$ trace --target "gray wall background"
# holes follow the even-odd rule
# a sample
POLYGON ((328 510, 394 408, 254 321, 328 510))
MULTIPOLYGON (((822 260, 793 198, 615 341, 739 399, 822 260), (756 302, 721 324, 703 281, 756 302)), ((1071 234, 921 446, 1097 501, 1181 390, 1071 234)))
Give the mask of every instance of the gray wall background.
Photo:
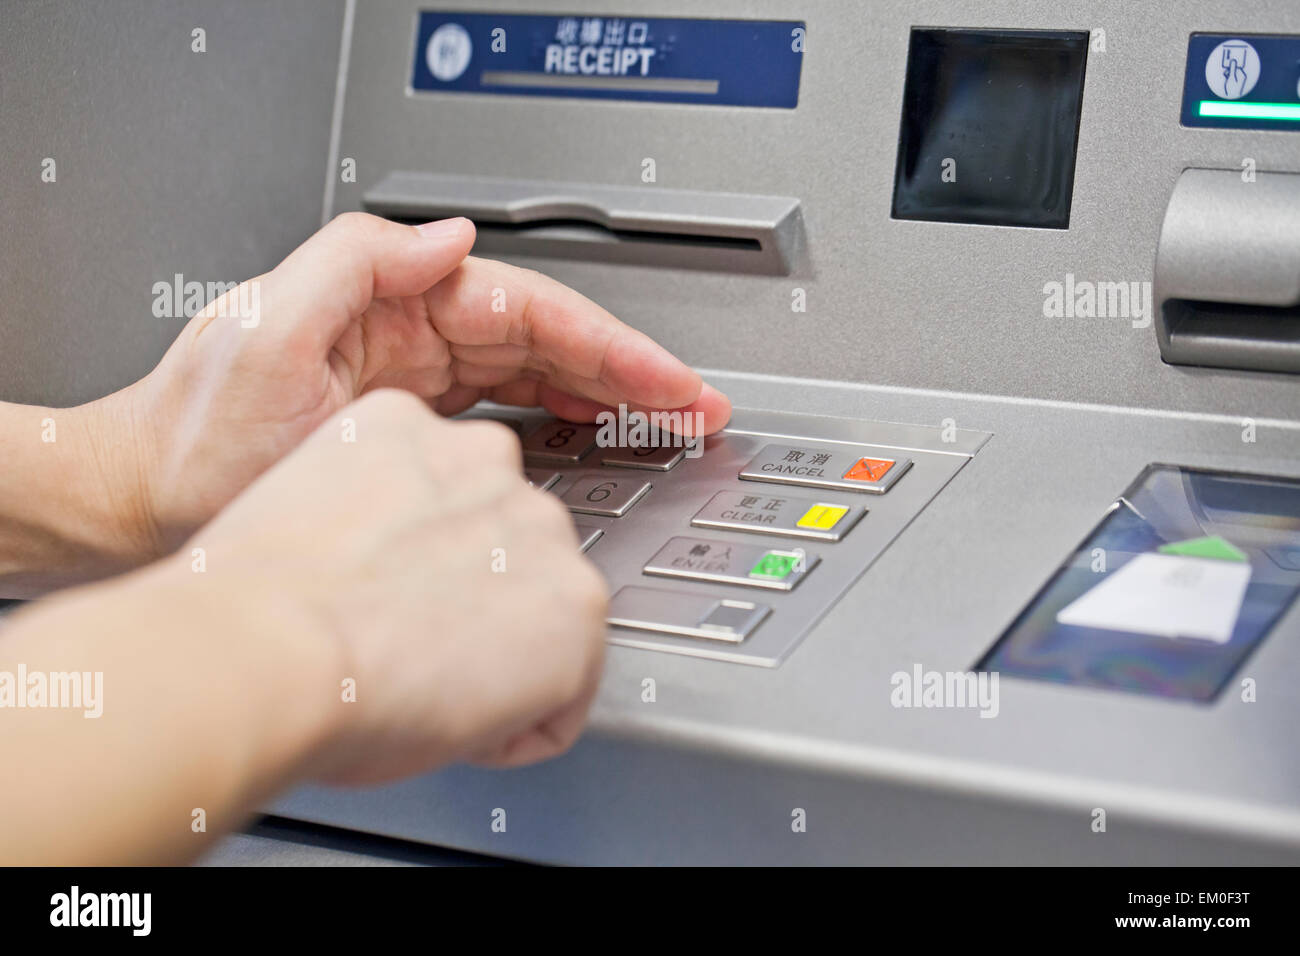
POLYGON ((181 273, 189 281, 238 281, 265 271, 319 225, 341 34, 343 0, 113 0, 6 0, 0 11, 0 400, 63 405, 85 401, 121 387, 149 372, 183 325, 184 318, 154 318, 152 285, 181 273), (46 156, 57 162, 57 183, 42 183, 41 164, 46 156), (206 29, 207 53, 191 51, 191 30, 206 29))

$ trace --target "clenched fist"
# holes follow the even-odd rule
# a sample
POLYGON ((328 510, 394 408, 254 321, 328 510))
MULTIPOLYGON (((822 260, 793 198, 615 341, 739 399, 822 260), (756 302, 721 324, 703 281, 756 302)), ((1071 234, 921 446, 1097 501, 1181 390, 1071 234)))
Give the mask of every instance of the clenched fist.
POLYGON ((494 422, 447 422, 408 393, 380 389, 350 406, 255 483, 189 544, 204 549, 209 587, 273 604, 292 603, 320 628, 321 654, 335 657, 338 681, 355 679, 356 702, 341 702, 324 750, 321 774, 334 781, 369 782, 423 770, 456 759, 515 765, 565 751, 577 735, 599 678, 604 632, 605 582, 581 554, 569 516, 557 499, 534 489, 522 478, 520 444, 511 430, 494 422))

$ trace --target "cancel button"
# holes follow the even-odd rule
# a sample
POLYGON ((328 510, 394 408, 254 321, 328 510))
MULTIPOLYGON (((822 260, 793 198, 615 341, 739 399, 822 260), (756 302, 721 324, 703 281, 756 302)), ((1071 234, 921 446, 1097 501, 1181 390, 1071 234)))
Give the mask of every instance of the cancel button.
POLYGON ((894 456, 887 448, 876 446, 843 446, 833 449, 808 445, 766 445, 759 454, 740 471, 739 478, 746 480, 883 495, 912 466, 911 459, 894 456))

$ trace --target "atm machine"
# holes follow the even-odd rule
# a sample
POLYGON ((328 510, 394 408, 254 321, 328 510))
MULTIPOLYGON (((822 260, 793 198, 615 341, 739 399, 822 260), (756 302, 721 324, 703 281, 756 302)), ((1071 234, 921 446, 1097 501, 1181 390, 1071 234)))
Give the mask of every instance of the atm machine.
MULTIPOLYGON (((407 221, 466 215, 478 226, 478 251, 555 275, 684 358, 736 403, 728 428, 689 447, 599 443, 594 429, 517 408, 476 407, 519 431, 531 481, 564 501, 611 593, 606 671, 586 735, 563 758, 511 772, 459 767, 377 789, 301 788, 266 808, 278 817, 510 859, 563 864, 1293 864, 1300 861, 1300 180, 1300 5, 1164 2, 751 0, 630 4, 623 0, 339 0, 293 6, 283 25, 247 30, 241 50, 283 46, 270 96, 284 125, 228 132, 233 145, 307 151, 327 173, 320 220, 354 209, 407 221)), ((316 217, 319 178, 303 185, 292 164, 275 176, 281 224, 316 217)), ((218 215, 213 235, 238 229, 218 215)))
POLYGON ((596 447, 592 429, 513 409, 476 408, 521 430, 531 479, 566 502, 611 592, 607 673, 586 736, 565 758, 510 773, 459 768, 375 790, 304 789, 280 801, 279 815, 504 857, 555 863, 755 864, 886 863, 1296 863, 1300 852, 1300 174, 1300 9, 1290 3, 1075 3, 731 2, 656 5, 653 12, 598 0, 480 3, 397 0, 347 8, 330 163, 355 159, 356 179, 333 187, 326 214, 358 209, 410 221, 465 214, 478 224, 480 251, 552 273, 664 343, 735 399, 730 426, 693 449, 596 447))

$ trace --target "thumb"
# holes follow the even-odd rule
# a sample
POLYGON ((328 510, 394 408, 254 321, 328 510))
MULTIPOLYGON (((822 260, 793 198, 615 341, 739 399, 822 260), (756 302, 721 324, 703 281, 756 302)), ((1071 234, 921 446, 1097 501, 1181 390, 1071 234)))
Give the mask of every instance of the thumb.
POLYGON ((345 213, 335 218, 295 250, 263 279, 262 298, 264 314, 274 317, 283 335, 318 351, 329 351, 347 326, 377 298, 422 294, 456 268, 467 256, 476 236, 472 222, 463 218, 447 219, 413 227, 362 213, 345 213))

